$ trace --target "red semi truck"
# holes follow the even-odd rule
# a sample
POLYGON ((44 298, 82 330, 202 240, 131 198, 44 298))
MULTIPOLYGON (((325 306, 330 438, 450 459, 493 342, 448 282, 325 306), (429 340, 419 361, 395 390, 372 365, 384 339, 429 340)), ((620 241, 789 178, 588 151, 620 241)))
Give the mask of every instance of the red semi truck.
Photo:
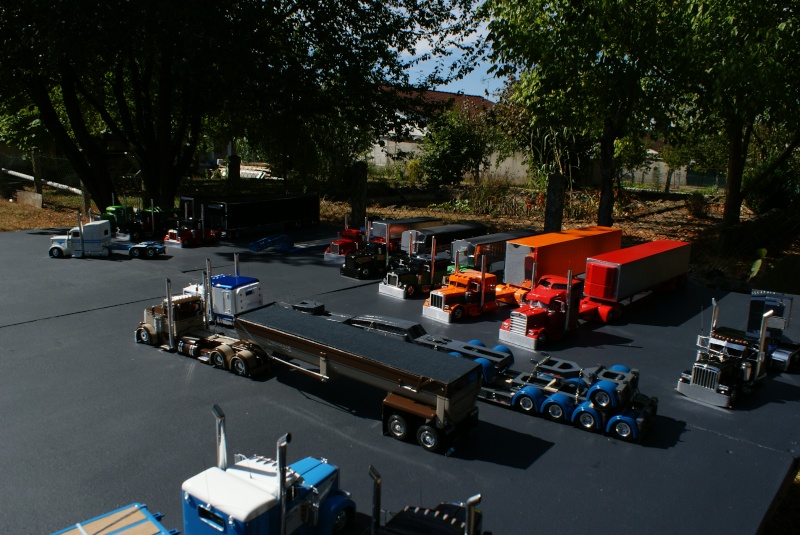
POLYGON ((624 306, 654 291, 674 288, 685 284, 689 265, 690 246, 687 242, 660 240, 587 258, 585 279, 574 278, 569 271, 567 277, 552 275, 542 275, 535 287, 526 295, 525 303, 505 320, 500 328, 499 337, 501 341, 521 347, 536 350, 548 340, 558 339, 578 326, 579 320, 607 322, 619 318, 624 306))

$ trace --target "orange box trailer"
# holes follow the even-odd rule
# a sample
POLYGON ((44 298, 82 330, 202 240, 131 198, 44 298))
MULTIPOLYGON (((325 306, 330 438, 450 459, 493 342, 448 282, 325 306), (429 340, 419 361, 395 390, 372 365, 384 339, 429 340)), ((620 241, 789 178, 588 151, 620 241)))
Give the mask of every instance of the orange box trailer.
POLYGON ((507 241, 504 284, 530 289, 532 279, 549 274, 562 275, 571 269, 576 276, 585 272, 587 258, 616 250, 621 247, 622 230, 616 228, 600 226, 592 226, 584 228, 567 230, 507 241))

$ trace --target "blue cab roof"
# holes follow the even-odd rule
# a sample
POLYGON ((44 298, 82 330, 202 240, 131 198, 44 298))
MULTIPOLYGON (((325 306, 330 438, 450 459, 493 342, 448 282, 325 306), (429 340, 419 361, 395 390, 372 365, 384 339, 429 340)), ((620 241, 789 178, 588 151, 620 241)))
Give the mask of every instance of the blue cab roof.
POLYGON ((258 279, 252 277, 224 275, 212 275, 211 282, 212 287, 215 287, 225 289, 233 289, 258 282, 258 279))

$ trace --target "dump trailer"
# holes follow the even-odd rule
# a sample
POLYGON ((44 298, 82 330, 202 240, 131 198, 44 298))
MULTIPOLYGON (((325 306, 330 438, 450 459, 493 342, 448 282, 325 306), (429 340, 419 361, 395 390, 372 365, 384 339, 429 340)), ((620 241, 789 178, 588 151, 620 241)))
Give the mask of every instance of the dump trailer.
MULTIPOLYGON (((527 290, 531 290, 531 283, 544 274, 562 274, 571 269, 576 276, 584 272, 587 258, 600 254, 620 249, 622 233, 620 229, 600 226, 593 226, 580 229, 573 229, 507 241, 503 284, 527 290)), ((519 301, 523 298, 524 292, 519 294, 519 301)))
POLYGON ((499 276, 503 273, 505 265, 506 249, 507 242, 537 235, 542 232, 528 228, 472 237, 453 241, 451 248, 451 258, 459 257, 459 269, 479 269, 482 264, 482 258, 486 257, 486 270, 499 276))
POLYGON ((508 370, 498 373, 494 380, 483 385, 479 399, 529 414, 542 416, 552 421, 570 424, 587 431, 604 433, 624 441, 640 441, 657 415, 658 399, 638 392, 639 372, 623 365, 599 366, 583 368, 576 363, 548 356, 539 361, 532 360, 535 366, 532 371, 523 372, 508 370))
POLYGON ((452 241, 486 233, 487 228, 484 224, 475 222, 460 223, 405 230, 402 234, 400 240, 400 246, 402 251, 411 256, 432 253, 432 247, 435 241, 437 251, 450 249, 452 241))
POLYGON ((232 239, 239 235, 271 228, 283 229, 294 226, 311 226, 319 224, 319 213, 320 201, 317 195, 297 195, 243 196, 215 197, 182 197, 179 211, 202 223, 203 227, 219 233, 220 237, 232 239))
POLYGON ((480 385, 480 365, 465 359, 457 359, 391 338, 381 337, 335 322, 272 304, 238 316, 234 322, 234 328, 242 341, 257 345, 274 360, 308 373, 323 381, 343 376, 387 392, 382 411, 383 430, 401 441, 414 436, 426 450, 434 451, 477 424, 478 409, 476 403, 480 385))

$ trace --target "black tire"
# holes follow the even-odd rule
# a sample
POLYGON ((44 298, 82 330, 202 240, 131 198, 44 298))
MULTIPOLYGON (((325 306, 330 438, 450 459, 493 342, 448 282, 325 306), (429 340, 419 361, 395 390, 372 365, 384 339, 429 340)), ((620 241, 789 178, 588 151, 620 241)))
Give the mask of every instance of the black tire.
POLYGON ((370 276, 371 272, 369 268, 370 267, 362 267, 359 272, 361 277, 364 278, 366 278, 370 276))
POLYGON ((462 320, 464 316, 464 311, 463 307, 459 306, 453 310, 451 314, 452 314, 453 321, 457 322, 462 320))
POLYGON ((623 421, 618 421, 613 425, 612 430, 612 435, 621 440, 627 441, 631 441, 633 438, 633 430, 627 422, 623 421))
POLYGON ((439 431, 434 427, 427 425, 422 425, 417 431, 417 442, 425 449, 432 452, 437 451, 441 445, 441 439, 439 431))
POLYGON ((248 376, 248 370, 246 362, 242 358, 238 357, 234 357, 231 362, 231 368, 234 373, 239 376, 248 376))
POLYGON ((546 407, 546 411, 544 411, 545 417, 550 420, 556 422, 561 422, 565 421, 566 415, 562 407, 556 403, 552 403, 546 407))
POLYGON ((134 247, 130 249, 130 256, 134 258, 139 258, 141 254, 140 248, 134 247))
POLYGON ((156 256, 156 251, 152 247, 148 247, 146 250, 146 255, 148 258, 152 258, 156 256))
POLYGON ((416 291, 414 286, 412 285, 407 285, 405 289, 405 297, 408 298, 412 298, 415 294, 416 291))
POLYGON ((575 425, 580 428, 589 431, 593 431, 597 429, 596 424, 596 420, 594 416, 589 412, 581 412, 578 416, 575 421, 575 425))
POLYGON ((64 256, 62 250, 57 247, 51 247, 49 251, 49 253, 50 257, 55 258, 60 258, 64 256))
POLYGON ((390 435, 399 440, 405 440, 408 435, 408 426, 406 420, 401 415, 394 414, 389 417, 387 424, 387 429, 390 435))
POLYGON ((548 339, 547 331, 542 331, 539 335, 538 339, 537 340, 537 347, 538 347, 547 343, 548 339))
POLYGON ((137 337, 136 335, 137 342, 142 343, 148 345, 153 345, 153 338, 149 332, 149 331, 144 328, 138 328, 137 331, 137 337))
POLYGON ((211 352, 210 356, 210 361, 213 366, 220 369, 226 369, 225 357, 222 352, 216 350, 211 352))
POLYGON ((604 409, 612 406, 612 399, 610 394, 603 390, 599 389, 592 393, 590 401, 595 405, 604 409))
POLYGON ((353 518, 353 512, 348 508, 343 508, 336 516, 333 521, 332 525, 332 529, 333 533, 342 533, 346 531, 348 527, 352 524, 353 518))
POLYGON ((521 394, 518 399, 516 407, 522 412, 529 413, 535 413, 535 404, 533 400, 529 395, 521 394))

